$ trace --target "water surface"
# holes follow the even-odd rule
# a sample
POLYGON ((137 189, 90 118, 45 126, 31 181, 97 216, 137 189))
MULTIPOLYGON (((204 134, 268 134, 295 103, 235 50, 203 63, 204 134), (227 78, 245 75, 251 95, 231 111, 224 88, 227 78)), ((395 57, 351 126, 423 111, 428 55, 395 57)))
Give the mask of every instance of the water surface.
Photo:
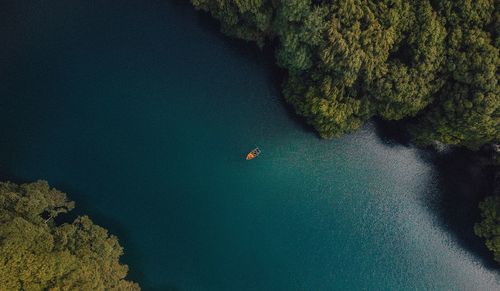
POLYGON ((2 79, 0 86, 0 173, 5 177, 26 181, 42 178, 68 193, 77 203, 77 213, 86 213, 119 237, 125 249, 124 262, 130 265, 132 279, 138 281, 145 290, 426 290, 491 290, 499 288, 499 277, 459 244, 454 236, 446 231, 428 201, 440 195, 435 165, 424 160, 418 149, 385 143, 370 124, 357 133, 332 141, 320 140, 290 116, 282 103, 275 84, 276 76, 269 59, 250 46, 227 40, 213 30, 213 24, 192 10, 187 3, 148 0, 97 1, 71 0, 32 1, 10 0, 0 3, 0 72, 2 79), (244 154, 258 144, 264 152, 253 162, 244 162, 244 154))

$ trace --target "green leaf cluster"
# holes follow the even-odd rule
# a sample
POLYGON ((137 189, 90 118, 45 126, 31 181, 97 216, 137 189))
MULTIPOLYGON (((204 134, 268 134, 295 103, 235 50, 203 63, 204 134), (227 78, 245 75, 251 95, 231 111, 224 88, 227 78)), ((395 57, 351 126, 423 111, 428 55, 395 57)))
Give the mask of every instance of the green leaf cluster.
POLYGON ((500 262, 500 196, 490 196, 480 203, 479 207, 481 211, 482 220, 474 226, 474 231, 478 236, 486 239, 486 245, 489 250, 493 252, 495 261, 500 262))
POLYGON ((463 145, 473 149, 478 149, 481 145, 500 141, 500 91, 498 69, 500 62, 498 39, 500 34, 499 23, 499 8, 494 6, 494 0, 465 1, 441 2, 439 7, 446 24, 448 33, 446 41, 446 62, 443 70, 446 77, 446 82, 438 93, 436 102, 421 115, 412 130, 416 142, 422 144, 428 144, 434 141, 456 145, 463 145))
POLYGON ((124 279, 128 271, 128 267, 119 263, 119 258, 123 252, 116 237, 110 236, 105 229, 94 224, 87 216, 79 217, 70 223, 57 224, 54 220, 58 215, 69 211, 74 208, 74 203, 68 200, 65 194, 51 187, 44 181, 38 181, 33 183, 20 185, 7 182, 0 182, 0 290, 140 290, 138 285, 124 279))

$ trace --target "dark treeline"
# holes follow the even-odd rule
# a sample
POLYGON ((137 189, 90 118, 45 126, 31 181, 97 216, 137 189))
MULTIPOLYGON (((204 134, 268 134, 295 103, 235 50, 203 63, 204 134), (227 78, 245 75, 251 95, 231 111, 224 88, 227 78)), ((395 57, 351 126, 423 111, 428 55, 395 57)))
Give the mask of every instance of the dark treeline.
POLYGON ((123 252, 116 237, 108 235, 106 229, 94 224, 87 216, 79 217, 68 223, 58 223, 54 221, 57 216, 73 209, 74 203, 68 200, 65 194, 51 187, 44 181, 21 185, 0 182, 0 290, 136 290, 140 289, 138 285, 124 279, 128 271, 128 266, 120 264, 119 259, 123 252))
MULTIPOLYGON (((208 12, 220 21, 223 32, 234 37, 257 43, 261 47, 269 43, 275 49, 276 63, 287 71, 283 85, 283 96, 305 120, 315 128, 322 138, 332 138, 354 131, 370 118, 377 117, 388 120, 405 120, 402 126, 416 144, 422 146, 437 144, 464 146, 474 150, 500 142, 500 90, 497 71, 500 61, 499 51, 500 39, 500 6, 497 0, 329 0, 191 0, 195 7, 208 12)), ((487 239, 487 246, 497 252, 496 259, 500 261, 500 198, 489 198, 480 205, 485 220, 476 226, 476 233, 487 239)))

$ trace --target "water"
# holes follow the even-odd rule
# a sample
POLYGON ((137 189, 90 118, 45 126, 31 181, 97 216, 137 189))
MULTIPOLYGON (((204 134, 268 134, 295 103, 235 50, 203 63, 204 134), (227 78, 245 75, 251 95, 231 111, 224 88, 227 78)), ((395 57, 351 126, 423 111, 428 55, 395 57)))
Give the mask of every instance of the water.
POLYGON ((66 0, 34 1, 8 0, 0 3, 0 72, 2 81, 0 85, 0 173, 5 177, 26 181, 42 178, 69 194, 77 203, 77 212, 88 214, 97 222, 119 236, 126 253, 122 260, 131 267, 130 276, 148 290, 430 290, 493 290, 499 287, 499 276, 459 243, 455 235, 447 230, 428 202, 441 195, 437 169, 414 148, 383 142, 370 124, 355 134, 332 141, 321 140, 290 116, 281 101, 270 59, 251 46, 228 40, 215 31, 212 23, 192 10, 187 3, 149 0, 102 1, 66 0), (246 163, 243 156, 257 144, 264 151, 258 159, 246 163))

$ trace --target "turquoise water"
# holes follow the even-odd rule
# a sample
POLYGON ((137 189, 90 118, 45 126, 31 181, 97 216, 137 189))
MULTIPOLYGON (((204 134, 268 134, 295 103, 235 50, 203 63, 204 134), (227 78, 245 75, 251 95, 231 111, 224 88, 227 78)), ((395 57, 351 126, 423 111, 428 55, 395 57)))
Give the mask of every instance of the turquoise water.
POLYGON ((271 60, 253 47, 227 40, 215 31, 213 23, 196 13, 187 3, 149 0, 101 1, 67 0, 33 1, 10 0, 0 3, 0 72, 2 79, 0 86, 0 172, 4 178, 26 181, 42 178, 69 194, 77 203, 77 212, 88 214, 119 237, 125 249, 124 262, 131 266, 130 276, 148 290, 491 290, 499 289, 500 277, 458 242, 455 235, 447 231, 430 202, 441 195, 437 168, 416 149, 386 142, 377 136, 374 126, 370 124, 357 133, 332 141, 321 140, 292 117, 281 103, 271 60), (258 159, 246 163, 243 156, 257 144, 264 151, 258 159))

